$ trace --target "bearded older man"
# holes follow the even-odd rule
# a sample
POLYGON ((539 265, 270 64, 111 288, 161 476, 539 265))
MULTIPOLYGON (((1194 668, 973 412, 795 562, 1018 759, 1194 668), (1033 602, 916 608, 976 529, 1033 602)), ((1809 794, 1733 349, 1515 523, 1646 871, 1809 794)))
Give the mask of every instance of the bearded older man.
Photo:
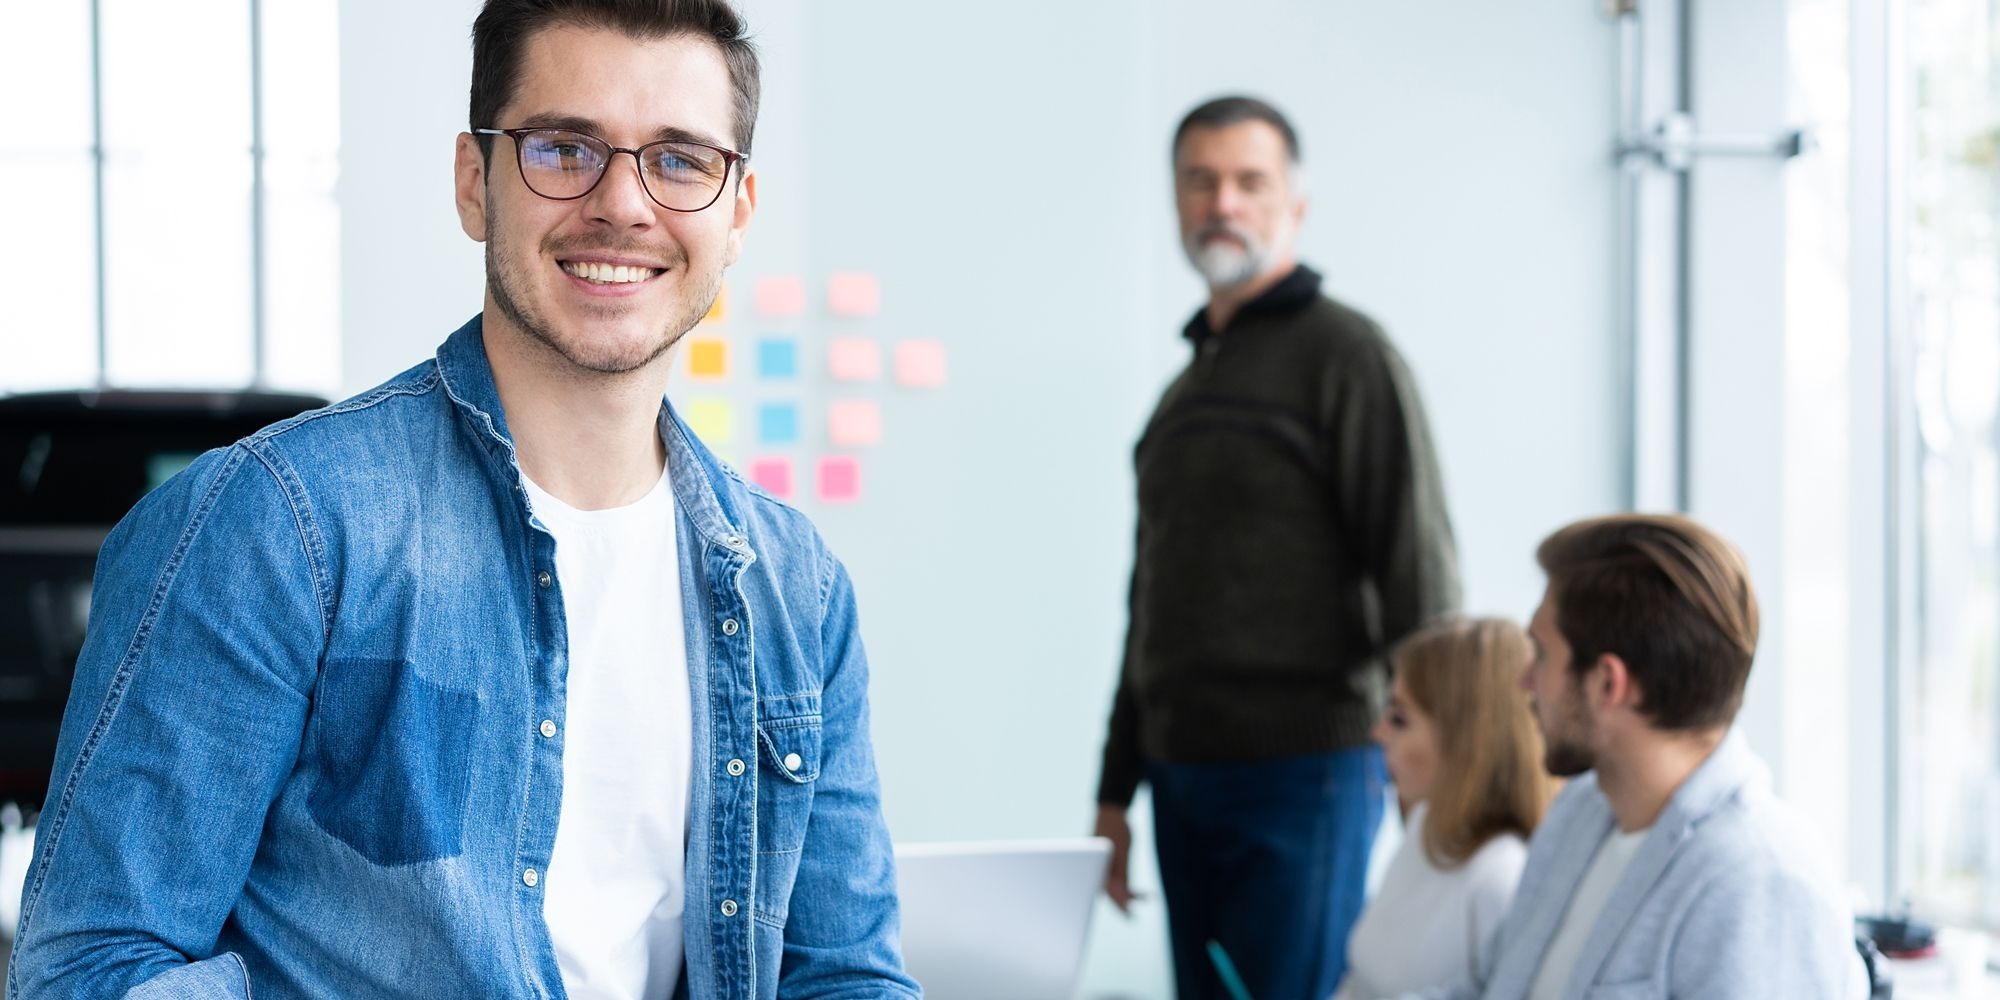
POLYGON ((1320 293, 1321 275, 1298 263, 1294 244, 1307 207, 1298 178, 1299 142, 1285 116, 1261 100, 1227 96, 1196 107, 1179 125, 1171 149, 1181 237, 1189 259, 1209 286, 1209 302, 1184 327, 1195 355, 1163 396, 1136 450, 1139 519, 1126 648, 1103 756, 1096 830, 1115 845, 1105 890, 1122 909, 1133 899, 1126 877, 1131 835, 1126 813, 1140 783, 1149 784, 1180 997, 1225 996, 1205 948, 1214 940, 1231 956, 1251 994, 1263 1000, 1319 1000, 1333 991, 1343 971, 1346 937, 1363 903, 1365 871, 1384 803, 1385 766, 1369 735, 1388 685, 1385 649, 1458 601, 1456 558, 1440 477, 1413 376, 1376 323, 1320 293))

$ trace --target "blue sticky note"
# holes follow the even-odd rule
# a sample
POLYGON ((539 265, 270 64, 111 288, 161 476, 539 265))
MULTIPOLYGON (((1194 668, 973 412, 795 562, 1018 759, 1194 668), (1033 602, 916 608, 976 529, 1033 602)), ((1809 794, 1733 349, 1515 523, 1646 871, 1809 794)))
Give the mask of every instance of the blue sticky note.
POLYGON ((791 403, 767 403, 760 406, 758 415, 759 441, 765 444, 791 444, 798 442, 799 434, 798 407, 791 403))
POLYGON ((796 341, 789 339, 761 339, 758 345, 758 374, 764 378, 795 378, 798 373, 798 365, 796 341))

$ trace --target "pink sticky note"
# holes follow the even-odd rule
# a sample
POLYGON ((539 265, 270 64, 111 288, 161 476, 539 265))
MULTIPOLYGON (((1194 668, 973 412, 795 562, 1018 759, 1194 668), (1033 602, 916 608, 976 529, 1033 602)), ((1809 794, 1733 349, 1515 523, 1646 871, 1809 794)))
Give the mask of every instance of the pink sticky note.
POLYGON ((803 280, 795 276, 775 276, 762 278, 757 282, 755 294, 757 311, 760 315, 768 317, 793 317, 803 315, 806 310, 806 288, 803 280))
POLYGON ((868 272, 840 272, 830 275, 828 289, 828 309, 835 315, 857 317, 875 316, 880 310, 880 287, 875 275, 868 272))
POLYGON ((879 344, 871 339, 849 337, 830 340, 828 347, 829 376, 838 381, 874 381, 881 376, 882 358, 879 344))
POLYGON ((749 471, 751 480, 779 499, 790 499, 793 487, 793 466, 791 460, 786 458, 764 458, 753 461, 749 471))
POLYGON ((943 386, 947 379, 946 356, 944 345, 938 340, 921 339, 904 341, 896 345, 894 352, 894 369, 896 381, 902 386, 914 388, 937 388, 943 386))
POLYGON ((851 456, 828 456, 820 459, 818 465, 818 499, 824 503, 851 503, 859 500, 861 492, 861 472, 859 460, 851 456))
POLYGON ((875 400, 839 400, 829 404, 828 433, 833 444, 840 446, 865 446, 880 443, 882 423, 879 405, 875 400))

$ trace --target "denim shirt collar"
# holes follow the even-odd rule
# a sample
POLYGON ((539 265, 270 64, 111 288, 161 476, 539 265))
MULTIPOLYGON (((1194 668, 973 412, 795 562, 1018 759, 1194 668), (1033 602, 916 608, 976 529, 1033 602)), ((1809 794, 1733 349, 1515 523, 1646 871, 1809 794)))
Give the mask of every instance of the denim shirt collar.
MULTIPOLYGON (((699 440, 688 431, 669 401, 663 399, 657 426, 667 452, 668 477, 678 506, 691 526, 709 542, 754 559, 741 525, 743 518, 729 492, 715 490, 716 477, 734 478, 699 440)), ((510 484, 518 484, 522 474, 483 340, 483 317, 476 315, 449 336, 439 349, 435 360, 443 388, 480 437, 497 475, 505 477, 510 484)))

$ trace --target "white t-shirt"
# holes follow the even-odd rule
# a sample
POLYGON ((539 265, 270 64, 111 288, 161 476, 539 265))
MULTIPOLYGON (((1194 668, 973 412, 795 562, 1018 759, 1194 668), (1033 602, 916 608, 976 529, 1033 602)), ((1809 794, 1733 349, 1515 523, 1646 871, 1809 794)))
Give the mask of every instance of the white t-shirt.
POLYGON ((691 759, 691 711, 673 497, 665 476, 643 499, 622 508, 577 511, 523 478, 535 515, 556 539, 556 568, 566 620, 569 655, 563 720, 538 721, 538 739, 550 738, 561 721, 563 784, 557 835, 544 879, 544 912, 566 991, 573 1000, 664 1000, 672 995, 683 963, 684 862, 691 759))
POLYGON ((1475 961, 1491 947, 1492 938, 1510 903, 1526 861, 1527 843, 1512 833, 1491 838, 1458 867, 1446 871, 1433 865, 1421 846, 1428 805, 1419 802, 1408 817, 1407 832, 1387 868, 1380 886, 1351 931, 1348 946, 1348 970, 1336 1000, 1377 1000, 1448 984, 1475 974, 1475 961))
POLYGON ((1582 950, 1612 892, 1648 832, 1644 829, 1627 833, 1615 830, 1603 841, 1565 911, 1562 922, 1547 949, 1529 995, 1529 1000, 1559 1000, 1568 984, 1582 950))

